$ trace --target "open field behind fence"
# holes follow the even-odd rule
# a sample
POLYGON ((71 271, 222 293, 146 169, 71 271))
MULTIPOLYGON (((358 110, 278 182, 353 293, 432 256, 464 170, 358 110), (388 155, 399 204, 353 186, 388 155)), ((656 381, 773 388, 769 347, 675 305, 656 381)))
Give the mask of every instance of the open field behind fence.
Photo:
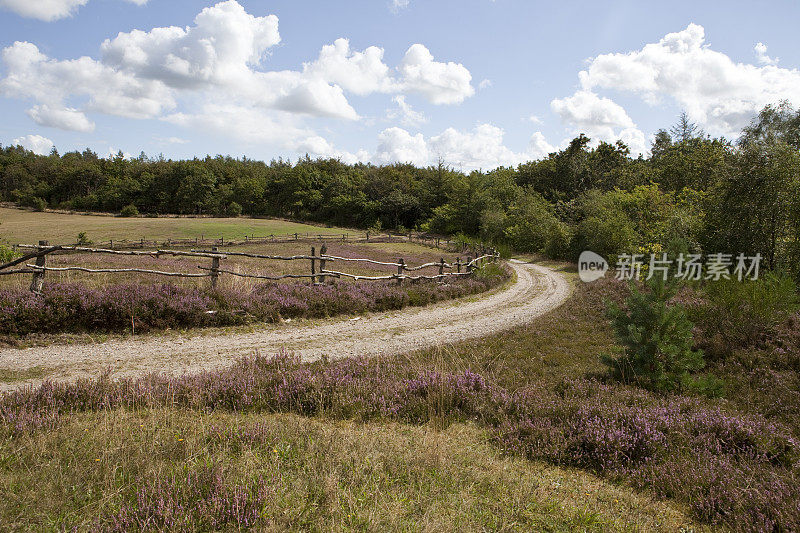
MULTIPOLYGON (((240 246, 240 250, 213 248, 207 249, 187 249, 126 250, 70 245, 52 245, 43 240, 36 245, 28 244, 19 245, 22 256, 0 266, 0 275, 4 280, 11 277, 29 276, 31 292, 40 292, 47 278, 60 282, 101 277, 100 284, 141 281, 146 278, 168 278, 174 280, 206 281, 211 289, 219 288, 222 278, 230 285, 238 279, 252 282, 298 280, 319 284, 336 280, 347 280, 355 282, 396 280, 398 284, 426 279, 433 280, 470 275, 477 266, 497 258, 493 251, 476 257, 472 255, 458 256, 448 260, 421 246, 413 245, 417 252, 405 257, 391 254, 391 250, 374 253, 378 249, 373 245, 338 244, 329 248, 327 243, 306 248, 298 242, 279 244, 280 249, 270 246, 263 250, 240 246)), ((15 285, 26 283, 24 278, 15 285)), ((3 286, 15 286, 6 282, 3 286)))

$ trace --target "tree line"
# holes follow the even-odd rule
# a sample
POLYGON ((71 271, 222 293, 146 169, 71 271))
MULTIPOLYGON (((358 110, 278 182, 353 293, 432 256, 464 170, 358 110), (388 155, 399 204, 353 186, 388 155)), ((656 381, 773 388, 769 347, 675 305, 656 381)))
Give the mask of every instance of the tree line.
POLYGON ((486 171, 460 172, 443 161, 423 169, 409 164, 345 164, 338 160, 302 158, 294 163, 280 159, 267 162, 221 156, 176 161, 142 155, 133 160, 119 156, 103 158, 90 150, 40 156, 17 146, 0 147, 0 199, 31 207, 148 214, 242 215, 269 216, 363 228, 410 229, 444 235, 461 234, 524 252, 540 252, 556 258, 574 259, 585 248, 609 257, 619 253, 677 251, 761 254, 767 267, 786 269, 797 275, 800 256, 800 112, 786 102, 765 107, 736 140, 709 137, 683 114, 674 126, 657 132, 648 156, 633 158, 624 142, 592 144, 589 138, 580 134, 565 148, 537 161, 486 171))

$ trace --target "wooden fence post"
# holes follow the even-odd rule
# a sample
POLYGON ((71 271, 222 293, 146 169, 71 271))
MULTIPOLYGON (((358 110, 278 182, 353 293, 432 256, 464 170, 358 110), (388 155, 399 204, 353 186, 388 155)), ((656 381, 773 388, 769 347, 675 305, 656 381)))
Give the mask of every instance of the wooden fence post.
POLYGON ((294 240, 297 241, 298 239, 298 233, 294 233, 294 240))
POLYGON ((467 272, 471 272, 470 273, 473 271, 472 256, 470 255, 468 255, 466 259, 467 263, 467 272))
POLYGON ((441 277, 444 273, 445 262, 444 258, 441 258, 440 264, 439 267, 439 274, 441 277))
MULTIPOLYGON (((402 276, 405 268, 405 263, 403 258, 399 258, 398 263, 398 276, 402 276)), ((398 277, 398 285, 402 285, 402 277, 398 277)))
POLYGON ((457 271, 459 273, 461 273, 461 259, 459 256, 456 261, 457 271))
MULTIPOLYGON (((320 259, 320 271, 321 275, 318 278, 320 283, 324 284, 325 280, 325 277, 323 273, 326 267, 326 259, 320 259)), ((327 247, 324 243, 320 249, 320 256, 324 256, 327 252, 327 247)))
POLYGON ((315 247, 311 246, 311 282, 313 286, 316 282, 316 265, 315 254, 316 252, 315 247))
POLYGON ((369 242, 370 237, 370 233, 368 230, 366 233, 366 242, 369 242))
MULTIPOLYGON (((213 257, 211 267, 211 289, 216 291, 218 281, 220 261, 219 257, 213 257)), ((213 247, 211 251, 215 252, 219 249, 217 247, 213 247)))
MULTIPOLYGON (((45 272, 44 270, 37 270, 33 273, 32 282, 30 287, 30 291, 36 294, 41 294, 44 280, 45 272)), ((42 267, 46 267, 46 255, 42 255, 36 258, 36 266, 42 267)), ((44 240, 40 240, 38 250, 40 251, 48 246, 48 241, 44 240)))

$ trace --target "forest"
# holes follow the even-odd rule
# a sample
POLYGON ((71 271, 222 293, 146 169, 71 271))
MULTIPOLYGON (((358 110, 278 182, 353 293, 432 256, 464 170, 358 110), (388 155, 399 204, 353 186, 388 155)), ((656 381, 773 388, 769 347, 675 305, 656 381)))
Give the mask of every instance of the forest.
POLYGON ((176 161, 140 154, 139 158, 101 157, 89 150, 39 156, 18 146, 0 146, 0 199, 41 210, 49 208, 120 213, 124 216, 153 216, 164 214, 285 217, 297 220, 364 228, 419 231, 440 235, 461 235, 522 252, 535 252, 559 259, 574 259, 587 248, 609 258, 619 253, 675 252, 760 254, 765 268, 783 270, 798 277, 800 252, 800 112, 786 102, 765 107, 736 140, 710 137, 682 114, 675 125, 657 132, 647 157, 632 157, 625 143, 596 143, 581 133, 568 146, 537 161, 485 171, 460 172, 448 160, 422 169, 409 164, 345 164, 338 160, 302 158, 294 163, 281 159, 268 162, 220 156, 176 161))

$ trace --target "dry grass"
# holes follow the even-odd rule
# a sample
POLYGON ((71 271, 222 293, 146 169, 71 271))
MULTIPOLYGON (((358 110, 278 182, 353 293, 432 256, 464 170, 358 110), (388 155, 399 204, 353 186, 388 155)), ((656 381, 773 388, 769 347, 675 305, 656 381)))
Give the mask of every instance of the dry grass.
MULTIPOLYGON (((118 411, 74 416, 70 422, 55 430, 3 440, 0 446, 0 489, 6 495, 0 502, 0 520, 7 528, 36 531, 78 527, 85 530, 117 512, 120 507, 136 501, 137 489, 177 473, 179 477, 214 464, 221 468, 225 482, 232 486, 260 479, 268 494, 261 510, 261 530, 483 531, 677 531, 688 522, 674 506, 650 500, 585 473, 503 456, 486 441, 483 431, 471 425, 455 424, 444 430, 387 423, 365 425, 284 415, 245 415, 169 410, 135 412, 118 411)), ((188 529, 204 529, 199 522, 188 529)))
POLYGON ((186 218, 168 217, 150 218, 144 217, 124 218, 103 214, 72 214, 49 212, 38 212, 0 206, 0 240, 15 244, 24 243, 33 244, 42 238, 58 244, 74 243, 79 233, 84 231, 93 241, 124 240, 156 240, 192 238, 210 238, 243 239, 245 235, 260 237, 271 235, 284 235, 295 232, 322 235, 348 233, 352 236, 361 236, 362 232, 349 229, 311 225, 275 219, 233 218, 186 218))

